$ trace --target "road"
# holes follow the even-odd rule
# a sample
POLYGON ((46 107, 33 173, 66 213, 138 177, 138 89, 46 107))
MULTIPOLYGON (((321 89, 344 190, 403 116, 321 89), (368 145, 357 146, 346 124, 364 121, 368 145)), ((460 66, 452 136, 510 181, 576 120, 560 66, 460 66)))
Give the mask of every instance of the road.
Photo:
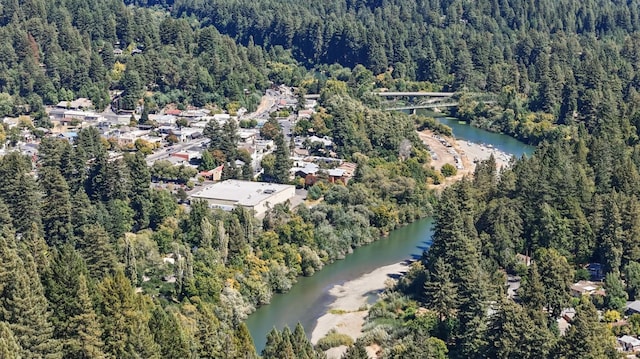
POLYGON ((277 103, 283 98, 279 91, 267 89, 265 94, 262 98, 261 102, 256 111, 251 113, 243 114, 240 119, 244 119, 245 118, 249 119, 264 120, 264 121, 268 120, 270 113, 277 110, 277 103))
POLYGON ((168 158, 171 154, 183 151, 191 150, 201 152, 203 149, 202 145, 206 143, 210 140, 206 138, 199 138, 183 143, 179 143, 167 148, 161 148, 156 152, 152 154, 147 156, 146 159, 148 166, 152 166, 154 162, 168 158))

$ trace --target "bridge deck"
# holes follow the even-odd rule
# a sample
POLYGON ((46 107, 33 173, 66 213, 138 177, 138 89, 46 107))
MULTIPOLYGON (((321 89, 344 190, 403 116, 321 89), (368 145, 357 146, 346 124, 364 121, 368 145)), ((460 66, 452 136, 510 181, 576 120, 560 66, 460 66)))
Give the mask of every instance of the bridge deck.
POLYGON ((456 93, 450 92, 375 92, 372 94, 384 97, 390 97, 409 96, 416 97, 420 96, 439 97, 451 97, 456 93))
POLYGON ((418 105, 408 106, 398 107, 386 108, 385 111, 402 111, 407 110, 422 109, 435 108, 454 107, 458 106, 458 105, 457 101, 453 103, 429 104, 425 105, 418 105))

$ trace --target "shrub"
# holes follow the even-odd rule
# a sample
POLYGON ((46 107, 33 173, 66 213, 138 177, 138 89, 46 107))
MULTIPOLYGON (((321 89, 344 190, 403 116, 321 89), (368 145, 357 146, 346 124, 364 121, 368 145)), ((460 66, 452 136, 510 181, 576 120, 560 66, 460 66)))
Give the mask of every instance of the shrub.
POLYGON ((457 168, 451 164, 447 163, 443 165, 441 169, 441 172, 444 177, 448 177, 455 176, 457 173, 457 168))
POLYGON ((350 336, 341 333, 337 333, 335 329, 330 330, 326 336, 320 339, 317 344, 316 347, 324 351, 336 347, 343 345, 350 346, 353 344, 353 340, 350 336))
POLYGON ((322 196, 323 192, 320 186, 318 185, 314 185, 308 190, 307 195, 307 197, 312 200, 316 200, 320 198, 322 196))

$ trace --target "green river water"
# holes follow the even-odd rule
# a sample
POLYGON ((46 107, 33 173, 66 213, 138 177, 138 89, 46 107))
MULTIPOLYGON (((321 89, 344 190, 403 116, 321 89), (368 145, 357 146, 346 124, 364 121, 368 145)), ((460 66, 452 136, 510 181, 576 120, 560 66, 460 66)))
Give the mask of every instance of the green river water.
MULTIPOLYGON (((292 330, 299 321, 309 336, 313 330, 317 319, 325 314, 329 305, 335 300, 328 292, 332 287, 357 278, 380 267, 419 257, 431 245, 432 225, 432 218, 426 218, 391 232, 389 236, 364 247, 356 248, 353 253, 344 259, 328 265, 312 276, 300 278, 288 293, 273 295, 271 303, 260 308, 248 317, 246 323, 253 338, 258 354, 262 351, 266 342, 266 334, 275 327, 281 330, 287 324, 292 330)), ((503 152, 519 156, 532 153, 534 148, 505 135, 492 133, 464 124, 459 124, 456 119, 439 117, 439 121, 451 127, 456 138, 493 146, 503 152)))

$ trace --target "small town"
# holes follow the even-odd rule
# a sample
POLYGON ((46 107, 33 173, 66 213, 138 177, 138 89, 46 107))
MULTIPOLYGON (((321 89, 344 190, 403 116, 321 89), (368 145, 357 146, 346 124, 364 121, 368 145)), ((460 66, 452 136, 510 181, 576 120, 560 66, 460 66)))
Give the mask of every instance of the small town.
POLYGON ((90 100, 82 98, 71 101, 62 101, 55 106, 46 108, 52 128, 35 128, 29 115, 16 118, 6 117, 1 120, 9 131, 8 143, 0 151, 0 156, 12 151, 19 152, 32 158, 34 169, 37 169, 39 141, 45 137, 59 138, 74 144, 78 136, 78 132, 88 128, 94 128, 108 147, 111 161, 122 157, 122 153, 139 151, 145 155, 147 164, 152 170, 153 186, 183 191, 190 198, 204 199, 209 202, 212 208, 232 209, 236 206, 242 206, 253 211, 257 217, 262 217, 268 209, 275 205, 287 202, 294 207, 306 199, 306 188, 313 186, 319 178, 332 183, 338 182, 346 185, 355 172, 356 165, 339 158, 334 151, 331 138, 315 136, 312 129, 298 130, 295 125, 301 120, 309 120, 314 113, 318 102, 314 99, 299 99, 294 93, 295 89, 279 85, 267 91, 257 112, 249 113, 242 107, 232 114, 222 112, 218 113, 204 108, 188 108, 181 110, 171 106, 155 114, 147 114, 147 119, 141 119, 144 110, 113 112, 110 108, 100 112, 94 108, 90 100), (203 152, 207 152, 211 139, 205 136, 207 126, 211 121, 222 127, 231 120, 237 128, 237 149, 247 154, 248 164, 238 159, 231 165, 240 168, 248 166, 252 172, 247 181, 223 181, 225 164, 214 166, 203 162, 203 152), (276 149, 273 137, 265 137, 261 130, 270 118, 281 128, 291 152, 290 182, 297 185, 259 184, 252 182, 260 179, 263 173, 262 160, 276 149), (175 168, 181 175, 177 177, 163 176, 162 173, 172 173, 166 166, 175 168))

